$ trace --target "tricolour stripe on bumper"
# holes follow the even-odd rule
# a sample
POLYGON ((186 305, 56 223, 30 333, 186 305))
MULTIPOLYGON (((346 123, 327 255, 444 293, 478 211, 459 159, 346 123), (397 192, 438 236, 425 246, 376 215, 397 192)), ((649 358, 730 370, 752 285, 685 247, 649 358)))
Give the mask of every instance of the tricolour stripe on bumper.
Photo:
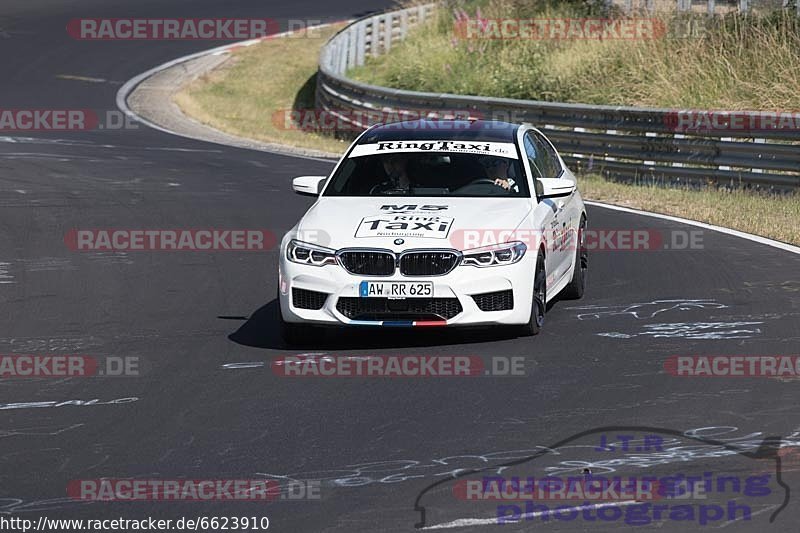
POLYGON ((404 320, 382 321, 371 321, 351 320, 347 324, 358 326, 371 326, 394 327, 439 327, 448 325, 446 320, 416 321, 404 320))

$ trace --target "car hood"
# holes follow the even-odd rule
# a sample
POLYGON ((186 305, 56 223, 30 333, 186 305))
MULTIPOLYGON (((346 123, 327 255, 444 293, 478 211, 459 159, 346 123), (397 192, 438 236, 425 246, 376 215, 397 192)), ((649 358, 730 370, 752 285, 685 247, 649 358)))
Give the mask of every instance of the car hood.
POLYGON ((463 249, 465 232, 496 230, 490 233, 497 235, 503 230, 512 231, 518 227, 531 210, 530 198, 374 198, 328 197, 319 199, 298 224, 296 238, 310 242, 315 242, 334 249, 350 247, 367 247, 389 249, 397 251, 413 248, 450 248, 463 249))

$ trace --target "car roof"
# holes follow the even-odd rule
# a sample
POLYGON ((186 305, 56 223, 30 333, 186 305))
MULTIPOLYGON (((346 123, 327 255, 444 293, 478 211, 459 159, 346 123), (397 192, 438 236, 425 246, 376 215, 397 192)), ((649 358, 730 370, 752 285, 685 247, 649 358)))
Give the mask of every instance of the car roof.
POLYGON ((517 132, 521 125, 501 121, 420 119, 418 120, 398 122, 374 126, 360 138, 359 144, 368 144, 383 141, 412 140, 453 140, 476 141, 515 142, 517 132))

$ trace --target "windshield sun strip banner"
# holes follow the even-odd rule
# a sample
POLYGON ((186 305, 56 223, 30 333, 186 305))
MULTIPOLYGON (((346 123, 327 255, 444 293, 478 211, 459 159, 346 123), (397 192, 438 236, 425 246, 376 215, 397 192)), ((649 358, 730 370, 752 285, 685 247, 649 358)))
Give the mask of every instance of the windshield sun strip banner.
POLYGON ((436 152, 461 153, 502 157, 514 159, 518 159, 516 148, 513 143, 505 143, 478 141, 428 140, 382 141, 375 143, 357 145, 352 149, 349 158, 375 155, 397 153, 415 153, 436 152))

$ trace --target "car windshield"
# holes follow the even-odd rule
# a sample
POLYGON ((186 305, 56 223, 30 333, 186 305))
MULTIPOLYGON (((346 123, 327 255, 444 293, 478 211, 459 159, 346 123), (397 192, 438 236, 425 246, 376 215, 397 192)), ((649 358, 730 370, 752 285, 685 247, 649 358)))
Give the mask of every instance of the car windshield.
POLYGON ((405 146, 401 143, 379 143, 375 145, 357 145, 335 173, 324 192, 324 196, 385 196, 430 197, 440 196, 457 197, 529 197, 529 190, 513 144, 488 143, 465 145, 477 147, 472 153, 421 151, 433 143, 420 143, 422 150, 396 151, 377 153, 380 145, 405 146), (497 152, 504 155, 490 155, 497 152))

